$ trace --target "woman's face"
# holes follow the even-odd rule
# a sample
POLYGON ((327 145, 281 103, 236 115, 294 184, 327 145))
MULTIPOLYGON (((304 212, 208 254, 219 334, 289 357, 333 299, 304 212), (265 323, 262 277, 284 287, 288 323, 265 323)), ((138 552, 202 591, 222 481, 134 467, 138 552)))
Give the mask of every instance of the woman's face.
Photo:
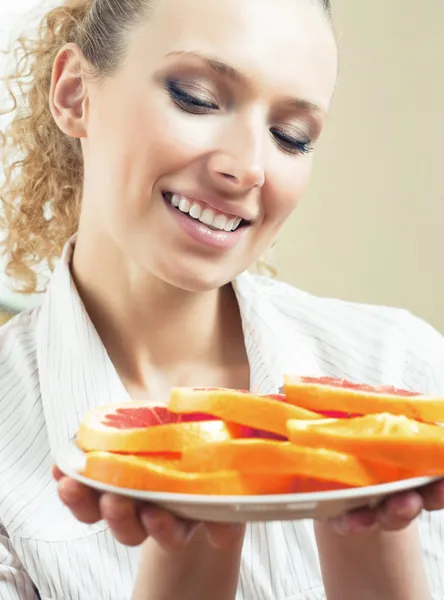
POLYGON ((121 249, 129 268, 143 274, 147 272, 179 288, 194 291, 211 289, 225 284, 254 263, 272 245, 289 215, 295 209, 309 180, 315 146, 322 129, 335 86, 337 63, 336 45, 331 28, 320 6, 311 0, 161 0, 147 22, 131 34, 126 59, 116 74, 99 83, 88 83, 87 125, 83 148, 85 160, 85 195, 80 231, 121 249))

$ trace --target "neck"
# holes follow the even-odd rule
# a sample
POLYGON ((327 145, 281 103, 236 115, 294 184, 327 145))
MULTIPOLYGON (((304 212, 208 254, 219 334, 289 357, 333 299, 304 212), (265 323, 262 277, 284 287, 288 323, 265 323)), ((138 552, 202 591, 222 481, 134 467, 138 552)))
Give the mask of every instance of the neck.
POLYGON ((246 362, 241 323, 237 301, 231 285, 215 290, 194 293, 178 289, 145 272, 141 274, 127 265, 121 252, 117 248, 103 245, 99 251, 79 235, 73 259, 72 272, 77 288, 88 313, 114 365, 127 388, 151 395, 160 393, 160 388, 168 389, 173 385, 184 385, 209 386, 226 385, 226 381, 221 381, 217 374, 225 369, 237 369, 246 362), (205 371, 213 375, 205 377, 205 371))

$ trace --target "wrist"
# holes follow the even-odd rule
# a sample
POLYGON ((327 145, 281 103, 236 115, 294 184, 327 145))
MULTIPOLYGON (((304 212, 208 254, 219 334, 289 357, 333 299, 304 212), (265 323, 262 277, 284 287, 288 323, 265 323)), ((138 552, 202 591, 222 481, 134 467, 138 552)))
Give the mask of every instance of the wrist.
POLYGON ((204 526, 200 526, 185 547, 177 550, 170 550, 163 548, 153 539, 148 539, 142 547, 141 558, 136 586, 134 591, 133 600, 162 600, 166 598, 173 598, 181 600, 234 600, 236 594, 245 529, 243 526, 238 535, 227 548, 216 548, 210 541, 204 526))

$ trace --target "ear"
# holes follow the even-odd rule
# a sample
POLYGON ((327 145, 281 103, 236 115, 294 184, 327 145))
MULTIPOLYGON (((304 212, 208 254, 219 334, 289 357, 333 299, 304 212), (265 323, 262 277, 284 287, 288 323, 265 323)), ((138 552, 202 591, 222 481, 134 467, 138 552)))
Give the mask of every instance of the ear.
POLYGON ((60 130, 68 136, 74 138, 86 138, 86 111, 87 91, 83 75, 86 61, 79 47, 75 44, 67 44, 58 52, 53 66, 50 93, 50 109, 54 119, 60 130))

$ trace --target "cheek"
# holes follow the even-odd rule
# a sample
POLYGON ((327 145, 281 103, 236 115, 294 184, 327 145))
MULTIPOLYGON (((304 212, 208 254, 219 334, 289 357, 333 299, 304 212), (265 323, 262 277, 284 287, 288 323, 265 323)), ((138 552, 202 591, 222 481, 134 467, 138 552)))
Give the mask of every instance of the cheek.
POLYGON ((209 118, 185 113, 173 106, 152 107, 145 116, 146 128, 145 132, 147 151, 151 153, 152 164, 155 165, 155 173, 157 177, 178 173, 182 170, 187 168, 214 148, 218 133, 216 124, 209 118))
POLYGON ((156 174, 160 176, 172 172, 178 171, 185 166, 213 147, 218 134, 217 123, 213 119, 185 112, 176 106, 162 90, 152 89, 148 94, 139 92, 136 96, 128 100, 129 109, 126 116, 129 121, 124 135, 138 140, 138 150, 143 153, 144 161, 148 158, 156 174))
POLYGON ((267 175, 267 192, 264 196, 264 208, 265 218, 274 221, 279 228, 297 207, 309 183, 312 169, 313 161, 312 155, 300 156, 278 158, 273 166, 269 171, 267 175))
POLYGON ((162 94, 149 100, 137 89, 132 96, 108 93, 104 94, 91 117, 90 132, 90 144, 92 157, 95 167, 110 174, 115 187, 121 190, 122 186, 131 189, 143 185, 145 193, 147 185, 153 185, 159 177, 180 171, 210 147, 215 135, 215 129, 208 120, 182 112, 169 104, 162 94))

